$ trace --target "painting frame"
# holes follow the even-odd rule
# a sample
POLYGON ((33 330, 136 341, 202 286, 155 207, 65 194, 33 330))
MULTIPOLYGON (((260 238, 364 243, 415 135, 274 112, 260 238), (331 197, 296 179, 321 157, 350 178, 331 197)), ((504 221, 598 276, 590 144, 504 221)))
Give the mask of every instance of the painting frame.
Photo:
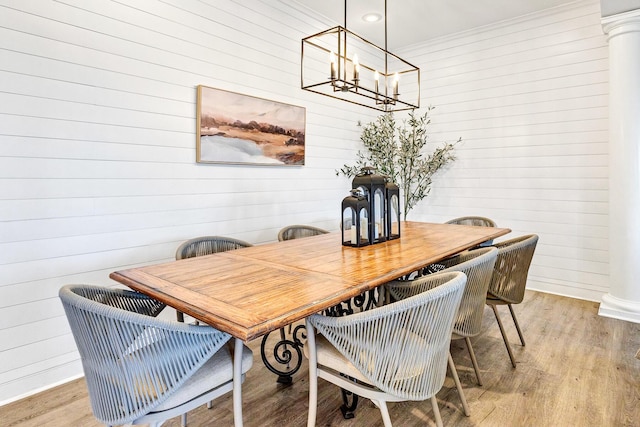
POLYGON ((202 85, 197 85, 197 115, 196 162, 201 163, 271 166, 303 166, 305 162, 306 108, 281 102, 202 85))

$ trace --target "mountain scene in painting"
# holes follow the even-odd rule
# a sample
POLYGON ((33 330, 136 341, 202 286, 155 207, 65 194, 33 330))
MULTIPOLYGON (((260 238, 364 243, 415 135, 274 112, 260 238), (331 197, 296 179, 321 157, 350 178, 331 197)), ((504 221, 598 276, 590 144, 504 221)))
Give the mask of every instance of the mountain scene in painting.
POLYGON ((200 86, 200 162, 242 163, 284 165, 303 165, 305 157, 305 108, 231 92, 200 86))

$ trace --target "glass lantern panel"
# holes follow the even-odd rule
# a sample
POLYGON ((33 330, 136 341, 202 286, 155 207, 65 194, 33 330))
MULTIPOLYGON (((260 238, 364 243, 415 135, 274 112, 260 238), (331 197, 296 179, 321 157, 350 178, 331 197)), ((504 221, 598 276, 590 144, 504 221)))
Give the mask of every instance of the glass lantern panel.
POLYGON ((396 235, 400 234, 400 226, 399 219, 400 215, 399 210, 399 199, 397 195, 393 195, 391 198, 390 205, 391 212, 390 217, 390 228, 391 234, 396 235))
POLYGON ((384 211, 385 198, 382 190, 379 189, 375 191, 374 198, 373 214, 374 216, 373 220, 374 222, 374 239, 378 239, 385 234, 385 224, 384 211))
POLYGON ((362 209, 359 214, 360 216, 360 230, 361 240, 364 241, 368 241, 369 239, 368 232, 368 228, 369 220, 367 215, 367 211, 364 209, 362 209))
POLYGON ((341 224, 343 232, 343 243, 349 243, 356 244, 355 224, 356 222, 356 214, 353 208, 345 208, 343 211, 341 224))

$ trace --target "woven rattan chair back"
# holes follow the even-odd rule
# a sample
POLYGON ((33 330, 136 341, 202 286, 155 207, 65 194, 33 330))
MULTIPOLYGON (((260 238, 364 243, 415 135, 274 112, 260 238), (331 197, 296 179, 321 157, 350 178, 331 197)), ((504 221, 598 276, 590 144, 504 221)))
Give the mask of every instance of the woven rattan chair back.
POLYGON ((497 258, 488 291, 490 295, 510 304, 517 304, 521 303, 524 297, 528 273, 538 240, 538 235, 526 235, 493 244, 498 250, 497 258))
POLYGON ((538 240, 538 235, 531 234, 500 242, 494 245, 498 250, 498 254, 487 295, 486 302, 492 309, 499 327, 513 367, 517 367, 516 360, 498 310, 497 305, 507 305, 523 348, 525 344, 524 336, 512 305, 521 303, 524 298, 528 273, 538 240))
MULTIPOLYGON (((466 274, 467 281, 454 326, 454 333, 464 337, 471 337, 477 335, 481 329, 486 297, 498 251, 495 247, 488 247, 470 251, 466 251, 458 255, 439 262, 445 268, 440 272, 455 271, 460 271, 466 274)), ((432 285, 427 274, 411 282, 401 281, 390 282, 386 286, 392 298, 403 299, 428 290, 432 285)))
POLYGON ((328 231, 317 227, 306 225, 291 225, 283 228, 279 231, 278 236, 278 241, 283 241, 307 237, 323 234, 329 233, 328 231))
POLYGON ((342 317, 328 317, 316 314, 307 318, 308 346, 305 350, 310 360, 310 404, 308 425, 315 425, 317 398, 317 376, 321 377, 360 396, 370 398, 379 406, 386 426, 391 426, 385 401, 432 399, 437 421, 440 417, 437 405, 433 398, 443 385, 449 356, 449 343, 456 312, 459 306, 467 277, 459 271, 429 276, 428 280, 433 283, 429 291, 377 308, 342 317), (315 332, 319 332, 344 360, 323 357, 324 350, 317 350, 315 332), (376 388, 343 379, 339 372, 359 378, 376 388), (349 372, 353 367, 357 370, 356 374, 349 372))
POLYGON ((473 226, 496 227, 496 223, 492 220, 488 218, 479 216, 464 216, 447 221, 446 224, 470 225, 473 226))
POLYGON ((177 260, 206 255, 253 246, 252 244, 235 238, 220 236, 203 236, 190 239, 181 244, 176 251, 176 255, 175 256, 177 260))
POLYGON ((81 357, 93 413, 98 420, 108 425, 119 425, 141 421, 157 425, 167 418, 181 413, 166 416, 154 410, 172 395, 230 339, 229 335, 208 326, 196 326, 154 318, 165 305, 139 293, 126 290, 85 285, 67 285, 60 289, 59 294, 81 357))
MULTIPOLYGON (((472 344, 469 338, 478 335, 481 331, 486 297, 498 251, 495 247, 488 247, 470 251, 465 251, 458 255, 447 259, 438 263, 444 269, 440 272, 460 271, 466 274, 467 278, 466 286, 454 325, 452 339, 464 339, 475 371, 478 384, 482 385, 481 374, 472 344)), ((412 288, 406 285, 413 282, 397 281, 391 282, 386 285, 391 297, 397 299, 406 298, 428 289, 429 284, 428 275, 414 280, 412 288)), ((456 367, 451 366, 454 381, 457 376, 456 367)), ((462 389, 459 388, 461 399, 465 402, 462 389)))

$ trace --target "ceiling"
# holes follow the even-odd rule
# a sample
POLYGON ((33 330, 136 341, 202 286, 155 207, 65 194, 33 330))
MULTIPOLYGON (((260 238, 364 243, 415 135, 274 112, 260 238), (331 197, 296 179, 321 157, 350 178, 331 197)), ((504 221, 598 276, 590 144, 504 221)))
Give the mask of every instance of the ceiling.
MULTIPOLYGON (((574 0, 387 0, 388 47, 390 51, 430 39, 510 19, 576 1, 574 0)), ((348 0, 347 5, 347 29, 384 48, 384 19, 375 23, 364 22, 362 18, 367 13, 373 12, 384 16, 384 0, 348 0)), ((344 0, 294 0, 320 19, 326 20, 329 26, 339 25, 344 26, 344 0)))

